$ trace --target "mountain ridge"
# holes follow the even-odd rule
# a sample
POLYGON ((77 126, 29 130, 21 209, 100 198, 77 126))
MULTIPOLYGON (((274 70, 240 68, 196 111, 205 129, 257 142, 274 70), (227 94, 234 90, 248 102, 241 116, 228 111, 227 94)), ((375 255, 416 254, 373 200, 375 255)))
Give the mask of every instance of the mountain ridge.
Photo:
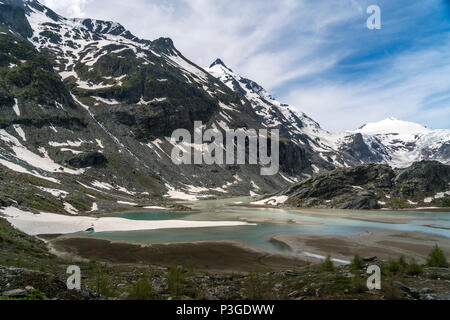
MULTIPOLYGON (((0 145, 2 153, 1 164, 7 174, 26 181, 23 194, 39 194, 34 204, 30 196, 24 197, 16 191, 6 191, 10 186, 6 183, 1 186, 7 196, 1 201, 53 212, 74 213, 159 204, 167 205, 166 201, 173 198, 191 200, 212 196, 235 195, 273 191, 292 182, 285 172, 270 178, 259 177, 259 166, 176 166, 169 160, 174 143, 169 136, 177 128, 192 130, 194 121, 202 121, 207 128, 215 128, 222 131, 228 128, 260 128, 260 124, 245 98, 232 92, 225 85, 185 58, 174 46, 170 39, 162 38, 152 41, 130 39, 129 34, 117 25, 107 22, 105 27, 99 27, 97 21, 88 19, 66 19, 33 1, 24 3, 27 10, 22 10, 23 19, 32 26, 33 36, 27 37, 18 34, 7 20, 0 21, 3 60, 1 64, 0 89, 4 88, 5 104, 0 111, 2 126, 0 145), (32 185, 28 185, 30 177, 38 180, 32 185)), ((300 157, 306 160, 305 152, 284 139, 280 147, 291 150, 290 161, 296 165, 300 157)))
MULTIPOLYGON (((265 104, 267 109, 280 109, 282 113, 289 112, 301 119, 304 126, 296 127, 297 134, 303 133, 313 138, 309 140, 312 145, 316 145, 318 151, 322 148, 329 150, 336 155, 340 155, 340 159, 336 161, 329 161, 334 165, 344 167, 366 162, 385 163, 397 167, 409 167, 413 162, 425 160, 437 160, 444 163, 450 163, 450 129, 430 129, 416 123, 401 120, 391 117, 377 122, 365 124, 356 130, 349 130, 342 132, 331 133, 321 128, 319 124, 300 111, 293 107, 282 103, 275 99, 263 88, 255 82, 244 78, 232 71, 221 59, 217 59, 207 70, 231 88, 243 93, 252 103, 257 113, 260 112, 266 119, 268 125, 275 125, 271 120, 276 117, 267 113, 264 109, 265 104)), ((294 122, 291 118, 287 117, 288 122, 294 122)), ((284 127, 289 127, 289 123, 285 123, 284 127)), ((295 138, 295 133, 290 135, 295 138)))
MULTIPOLYGON (((161 38, 151 41, 138 38, 118 23, 92 19, 66 19, 36 1, 4 0, 0 5, 0 121, 0 168, 8 180, 0 181, 1 202, 52 212, 80 214, 150 206, 175 206, 171 199, 194 200, 214 197, 270 194, 315 174, 341 167, 349 167, 365 162, 380 162, 388 160, 392 151, 378 138, 359 133, 335 135, 321 128, 319 124, 305 114, 273 98, 262 86, 233 72, 219 58, 208 68, 202 68, 184 57, 170 38, 161 38), (280 173, 271 177, 260 177, 260 167, 255 165, 213 165, 177 166, 172 163, 170 155, 175 144, 170 134, 179 127, 193 132, 193 121, 202 121, 204 127, 224 132, 229 129, 248 128, 259 129, 280 128, 280 173), (10 187, 9 180, 22 181, 16 189, 10 187)), ((190 143, 189 148, 199 147, 190 143)))

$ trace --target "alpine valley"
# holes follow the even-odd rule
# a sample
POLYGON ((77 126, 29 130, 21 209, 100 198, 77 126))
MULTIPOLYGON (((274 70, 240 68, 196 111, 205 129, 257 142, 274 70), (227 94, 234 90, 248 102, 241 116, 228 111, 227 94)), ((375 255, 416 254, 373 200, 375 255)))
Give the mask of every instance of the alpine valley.
MULTIPOLYGON (((202 68, 186 58, 168 37, 149 41, 137 37, 116 22, 62 17, 36 0, 0 0, 0 300, 126 300, 210 300, 401 299, 450 300, 450 274, 446 257, 450 256, 450 130, 433 130, 418 124, 390 118, 341 133, 330 133, 297 108, 278 101, 257 83, 241 76, 219 59, 202 68), (171 136, 176 129, 186 129, 195 138, 197 122, 224 135, 228 129, 279 130, 279 171, 275 176, 261 175, 261 165, 174 164, 171 155, 177 141, 171 136), (367 269, 379 266, 382 273, 381 290, 369 290, 367 269)), ((238 305, 226 304, 228 314, 256 313, 265 305, 238 305)), ((186 306, 176 313, 206 316, 218 310, 186 306)), ((209 144, 183 141, 185 150, 204 150, 209 144)), ((272 147, 275 135, 269 135, 267 143, 272 147)), ((250 140, 246 158, 253 155, 250 140)), ((153 304, 152 311, 164 305, 153 304)))
MULTIPOLYGON (((14 206, 42 211, 73 215, 159 205, 177 208, 173 199, 190 200, 225 197, 274 194, 315 175, 368 163, 387 164, 399 170, 419 161, 438 161, 444 164, 450 164, 450 130, 432 130, 417 124, 390 118, 377 123, 369 123, 357 130, 340 133, 331 133, 321 128, 317 122, 295 108, 278 101, 254 81, 239 76, 218 59, 208 68, 197 66, 176 49, 171 39, 162 38, 151 41, 138 38, 118 23, 88 19, 69 19, 61 16, 34 0, 1 0, 0 8, 0 206, 14 206), (274 176, 261 176, 258 165, 174 165, 169 157, 176 142, 171 139, 172 132, 180 127, 193 131, 194 121, 202 121, 206 129, 273 128, 280 130, 280 172, 274 176)), ((437 189, 423 190, 423 197, 434 197, 436 192, 448 192, 448 182, 437 189)))

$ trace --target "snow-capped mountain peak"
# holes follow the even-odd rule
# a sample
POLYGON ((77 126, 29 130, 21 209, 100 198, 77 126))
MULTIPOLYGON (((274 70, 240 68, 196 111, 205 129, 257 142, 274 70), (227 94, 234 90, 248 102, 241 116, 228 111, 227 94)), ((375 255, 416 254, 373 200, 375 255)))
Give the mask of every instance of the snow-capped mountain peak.
POLYGON ((272 128, 278 128, 296 144, 299 146, 311 148, 315 153, 319 155, 320 160, 331 164, 335 166, 343 166, 350 165, 353 161, 346 155, 342 154, 338 149, 339 146, 338 141, 342 138, 343 134, 334 135, 321 128, 319 124, 304 113, 289 105, 281 102, 276 99, 265 89, 256 82, 241 76, 230 69, 221 59, 217 59, 210 67, 205 69, 212 75, 220 80, 231 89, 244 95, 251 104, 254 111, 260 118, 263 125, 272 128))
POLYGON ((319 124, 309 118, 303 113, 296 110, 292 106, 280 102, 271 95, 261 86, 257 83, 251 80, 245 78, 232 71, 221 59, 217 59, 210 67, 206 69, 210 74, 219 79, 234 91, 238 91, 244 94, 251 103, 256 113, 264 118, 267 126, 276 126, 280 124, 279 121, 275 121, 275 117, 270 115, 270 112, 276 110, 280 111, 286 118, 295 121, 294 116, 303 119, 307 123, 301 124, 299 130, 306 125, 310 125, 316 128, 320 128, 319 124))
POLYGON ((378 122, 370 123, 366 124, 354 132, 372 135, 391 134, 399 136, 409 139, 414 138, 416 135, 430 132, 431 130, 417 123, 400 120, 394 117, 389 117, 385 119, 378 122))
POLYGON ((219 58, 217 59, 211 64, 209 68, 212 68, 217 65, 222 67, 231 72, 234 72, 229 68, 227 67, 223 61, 219 58))
POLYGON ((450 130, 432 130, 413 122, 400 120, 394 117, 389 117, 378 122, 368 123, 356 130, 332 134, 321 128, 319 124, 293 107, 282 103, 273 98, 265 89, 253 81, 242 77, 228 68, 221 59, 217 59, 207 70, 210 74, 219 79, 233 90, 241 92, 250 102, 256 114, 261 117, 261 121, 268 127, 281 127, 293 141, 299 145, 308 145, 325 160, 336 166, 348 166, 356 163, 373 162, 384 162, 396 167, 407 167, 416 161, 427 160, 436 160, 446 163, 450 163, 450 130))
POLYGON ((417 161, 426 160, 437 160, 445 163, 449 163, 450 149, 450 130, 432 130, 414 122, 400 120, 394 117, 389 117, 380 121, 366 124, 355 131, 346 131, 350 135, 361 134, 366 144, 376 153, 382 151, 380 154, 384 162, 388 163, 395 167, 406 167, 417 161), (376 151, 371 146, 377 146, 376 151))

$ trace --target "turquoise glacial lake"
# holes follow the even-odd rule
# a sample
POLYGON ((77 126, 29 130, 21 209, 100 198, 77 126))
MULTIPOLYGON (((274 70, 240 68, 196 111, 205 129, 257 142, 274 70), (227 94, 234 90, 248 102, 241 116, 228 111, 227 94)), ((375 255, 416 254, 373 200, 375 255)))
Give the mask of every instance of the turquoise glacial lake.
POLYGON ((113 232, 94 233, 85 236, 95 238, 140 243, 162 243, 208 241, 230 240, 239 242, 244 245, 269 252, 279 252, 285 249, 270 240, 272 236, 279 234, 339 235, 346 235, 357 234, 377 229, 417 232, 442 236, 450 239, 450 212, 418 212, 396 211, 368 211, 308 210, 309 213, 301 213, 275 208, 252 208, 240 206, 230 206, 229 203, 246 202, 247 198, 237 198, 224 200, 209 200, 185 203, 199 212, 178 213, 174 212, 132 212, 116 215, 123 218, 134 220, 176 220, 199 221, 249 221, 252 225, 224 227, 169 229, 141 231, 113 232), (374 216, 379 220, 389 220, 401 218, 397 223, 364 220, 364 216, 371 220, 374 216), (331 214, 343 212, 345 216, 328 216, 325 214, 331 214), (359 219, 353 219, 351 215, 358 215, 359 219), (296 221, 304 223, 293 223, 296 221))

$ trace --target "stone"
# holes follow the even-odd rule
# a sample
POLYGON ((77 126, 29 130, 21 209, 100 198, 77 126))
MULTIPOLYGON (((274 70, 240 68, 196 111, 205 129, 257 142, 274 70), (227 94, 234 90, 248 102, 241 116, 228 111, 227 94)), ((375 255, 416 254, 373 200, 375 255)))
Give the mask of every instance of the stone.
POLYGON ((421 293, 426 294, 433 293, 433 290, 429 288, 422 288, 421 291, 421 293))
POLYGON ((405 293, 416 299, 418 299, 420 296, 419 292, 416 289, 407 287, 407 286, 402 283, 398 281, 394 283, 405 293))
POLYGON ((126 300, 130 295, 129 293, 125 292, 123 293, 119 296, 119 300, 126 300))
POLYGON ((345 273, 342 275, 346 278, 353 278, 356 276, 352 273, 348 272, 346 273, 345 273))
POLYGON ((108 162, 107 158, 101 153, 99 152, 89 152, 91 153, 87 153, 79 155, 78 155, 68 160, 67 161, 68 164, 73 167, 77 168, 98 167, 104 167, 108 162))
POLYGON ((28 295, 28 291, 24 289, 13 289, 15 290, 11 290, 3 292, 2 296, 9 297, 14 297, 18 298, 21 297, 25 297, 28 295))
POLYGON ((294 291, 290 293, 289 292, 288 297, 294 297, 298 295, 300 293, 298 291, 294 291))
POLYGON ((437 297, 439 298, 437 299, 444 300, 450 300, 450 291, 448 292, 440 293, 437 297))
POLYGON ((317 288, 315 291, 315 296, 317 297, 321 297, 321 295, 322 293, 320 288, 317 288))
POLYGON ((368 257, 363 259, 365 263, 366 262, 373 262, 378 260, 379 259, 375 256, 371 257, 368 257))

